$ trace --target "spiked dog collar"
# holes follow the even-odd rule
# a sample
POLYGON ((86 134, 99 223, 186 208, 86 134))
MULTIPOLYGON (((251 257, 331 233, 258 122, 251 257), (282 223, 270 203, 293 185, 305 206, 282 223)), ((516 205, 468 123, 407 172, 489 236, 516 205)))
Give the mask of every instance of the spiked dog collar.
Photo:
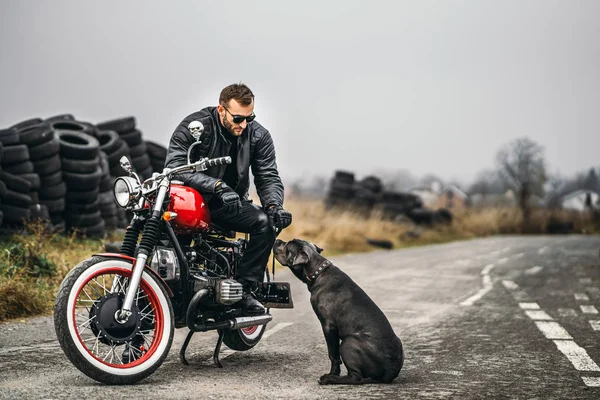
POLYGON ((329 260, 324 260, 324 261, 319 267, 311 276, 307 276, 307 281, 311 283, 315 283, 314 282, 319 275, 333 263, 329 260))

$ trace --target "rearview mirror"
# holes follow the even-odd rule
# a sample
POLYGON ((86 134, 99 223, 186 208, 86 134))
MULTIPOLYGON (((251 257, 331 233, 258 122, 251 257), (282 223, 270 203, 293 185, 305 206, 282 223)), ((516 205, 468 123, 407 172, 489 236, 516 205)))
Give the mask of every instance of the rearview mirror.
POLYGON ((188 128, 188 129, 196 141, 199 141, 201 136, 204 131, 204 127, 202 123, 200 121, 194 120, 189 123, 188 128))
POLYGON ((127 172, 130 173, 132 172, 132 168, 131 164, 129 160, 126 156, 122 156, 120 160, 120 164, 123 169, 127 172))

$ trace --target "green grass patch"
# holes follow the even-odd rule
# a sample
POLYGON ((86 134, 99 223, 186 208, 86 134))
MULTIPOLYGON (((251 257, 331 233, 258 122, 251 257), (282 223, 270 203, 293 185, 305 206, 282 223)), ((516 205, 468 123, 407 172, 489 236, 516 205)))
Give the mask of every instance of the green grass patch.
MULTIPOLYGON (((96 252, 103 252, 105 240, 80 238, 74 233, 70 235, 62 235, 48 231, 43 224, 37 222, 27 225, 22 232, 0 238, 0 321, 16 318, 51 313, 54 301, 59 285, 70 269, 96 252)), ((117 235, 112 235, 106 240, 123 240, 117 235)))

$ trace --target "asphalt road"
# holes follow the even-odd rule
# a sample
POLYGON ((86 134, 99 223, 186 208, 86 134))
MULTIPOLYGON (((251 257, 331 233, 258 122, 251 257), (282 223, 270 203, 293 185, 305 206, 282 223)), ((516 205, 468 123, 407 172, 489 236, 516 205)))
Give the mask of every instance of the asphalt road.
POLYGON ((329 370, 327 352, 320 326, 310 306, 307 289, 286 270, 277 274, 276 280, 291 280, 295 307, 291 310, 273 310, 274 318, 258 346, 247 352, 224 351, 222 355, 223 369, 214 368, 211 358, 217 335, 213 332, 195 335, 188 349, 189 367, 180 365, 177 354, 187 331, 178 329, 169 358, 156 373, 137 385, 122 387, 105 386, 86 377, 68 362, 57 343, 51 318, 45 317, 0 324, 0 398, 142 398, 173 399, 196 398, 221 399, 239 398, 248 399, 282 398, 315 399, 395 398, 410 399, 600 399, 600 258, 600 237, 572 236, 521 236, 483 239, 394 251, 383 251, 338 257, 331 259, 361 286, 386 314, 405 347, 406 362, 399 377, 390 385, 338 386, 319 386, 316 379, 329 370))

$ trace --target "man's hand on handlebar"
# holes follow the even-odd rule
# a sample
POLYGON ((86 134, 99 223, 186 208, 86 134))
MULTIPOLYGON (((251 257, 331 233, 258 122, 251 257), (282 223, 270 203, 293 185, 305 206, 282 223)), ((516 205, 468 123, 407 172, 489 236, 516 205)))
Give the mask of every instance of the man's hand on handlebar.
POLYGON ((226 213, 230 213, 234 215, 238 215, 241 211, 242 206, 240 198, 238 194, 230 187, 220 180, 216 185, 215 190, 215 195, 219 197, 223 205, 223 209, 226 213))
POLYGON ((279 230, 282 230, 289 226, 292 222, 292 214, 288 211, 284 210, 281 206, 277 205, 272 205, 267 208, 266 212, 269 219, 270 224, 279 230))

